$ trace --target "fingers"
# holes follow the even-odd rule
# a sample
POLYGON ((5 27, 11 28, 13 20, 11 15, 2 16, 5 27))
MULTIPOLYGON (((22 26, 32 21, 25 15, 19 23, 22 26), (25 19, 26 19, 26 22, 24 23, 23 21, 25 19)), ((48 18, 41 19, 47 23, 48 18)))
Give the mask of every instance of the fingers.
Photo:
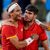
POLYGON ((38 34, 34 34, 31 36, 34 40, 38 40, 39 36, 38 34))
POLYGON ((34 40, 36 40, 40 37, 39 36, 38 34, 34 34, 34 40))

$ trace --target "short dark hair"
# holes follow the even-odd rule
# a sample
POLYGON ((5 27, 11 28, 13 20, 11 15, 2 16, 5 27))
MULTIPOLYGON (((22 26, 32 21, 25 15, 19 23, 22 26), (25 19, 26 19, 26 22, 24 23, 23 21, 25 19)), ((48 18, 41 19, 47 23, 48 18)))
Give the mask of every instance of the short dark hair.
POLYGON ((26 6, 25 10, 27 10, 33 12, 35 13, 33 14, 37 14, 38 12, 38 8, 36 6, 29 4, 30 5, 26 6))

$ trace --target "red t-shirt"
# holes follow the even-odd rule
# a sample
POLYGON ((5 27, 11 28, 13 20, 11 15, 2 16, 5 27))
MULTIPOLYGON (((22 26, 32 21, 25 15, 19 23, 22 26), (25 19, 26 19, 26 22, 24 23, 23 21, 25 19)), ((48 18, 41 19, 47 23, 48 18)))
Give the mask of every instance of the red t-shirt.
POLYGON ((45 33, 44 29, 43 29, 35 23, 36 24, 34 24, 28 28, 28 29, 24 31, 24 39, 28 38, 29 37, 33 34, 37 33, 39 35, 39 39, 38 40, 34 40, 31 44, 24 48, 24 50, 38 50, 38 43, 40 39, 42 41, 47 39, 46 33, 45 33))
POLYGON ((13 26, 7 25, 3 25, 2 28, 2 46, 3 50, 24 50, 22 49, 16 49, 16 47, 11 43, 9 39, 6 38, 11 37, 13 37, 11 36, 17 35, 19 39, 19 40, 23 40, 23 25, 20 20, 19 23, 17 24, 19 24, 18 28, 17 28, 13 26), (17 34, 17 32, 18 32, 18 33, 17 34))

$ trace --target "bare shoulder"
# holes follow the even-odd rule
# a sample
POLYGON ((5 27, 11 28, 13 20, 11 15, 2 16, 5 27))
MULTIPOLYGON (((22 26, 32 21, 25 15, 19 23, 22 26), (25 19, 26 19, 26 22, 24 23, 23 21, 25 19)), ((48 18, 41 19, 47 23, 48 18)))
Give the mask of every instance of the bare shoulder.
POLYGON ((2 23, 2 25, 9 25, 11 23, 7 22, 10 20, 3 20, 2 23))
POLYGON ((8 20, 4 20, 2 23, 2 25, 7 25, 11 26, 18 27, 18 23, 16 21, 16 24, 12 23, 12 22, 9 18, 8 20))
POLYGON ((12 25, 12 22, 11 24, 10 19, 6 19, 8 20, 3 20, 2 25, 12 25))

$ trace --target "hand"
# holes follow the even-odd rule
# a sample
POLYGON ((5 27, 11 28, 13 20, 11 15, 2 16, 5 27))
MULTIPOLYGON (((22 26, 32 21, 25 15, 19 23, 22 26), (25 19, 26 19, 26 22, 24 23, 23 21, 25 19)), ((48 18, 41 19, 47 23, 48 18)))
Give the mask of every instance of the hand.
POLYGON ((44 23, 40 25, 41 27, 48 31, 50 31, 50 22, 46 22, 48 23, 44 23))
POLYGON ((47 31, 50 31, 50 22, 48 22, 47 24, 46 22, 47 31))
POLYGON ((49 31, 50 31, 50 22, 46 23, 45 24, 46 30, 49 31))
POLYGON ((37 34, 33 34, 31 37, 32 39, 37 40, 39 37, 39 35, 37 34))

